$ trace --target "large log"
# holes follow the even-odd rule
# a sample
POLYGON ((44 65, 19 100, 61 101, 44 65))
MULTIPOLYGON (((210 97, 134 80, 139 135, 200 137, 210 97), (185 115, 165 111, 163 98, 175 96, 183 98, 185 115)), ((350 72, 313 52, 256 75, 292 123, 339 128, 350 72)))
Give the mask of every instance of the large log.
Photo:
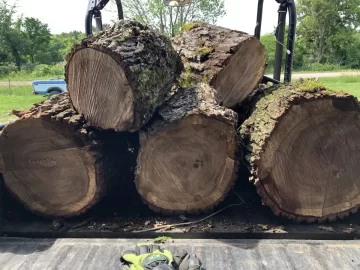
POLYGON ((66 73, 66 79, 72 103, 78 112, 84 115, 85 119, 92 125, 105 129, 114 129, 118 131, 136 131, 149 120, 158 106, 162 104, 172 87, 174 81, 178 76, 183 68, 181 60, 172 47, 170 40, 164 36, 137 22, 120 20, 109 29, 98 35, 86 38, 79 44, 75 45, 67 56, 66 73))
POLYGON ((206 82, 216 89, 220 95, 220 102, 224 107, 232 108, 246 98, 252 91, 258 87, 266 68, 266 60, 265 49, 258 39, 243 32, 233 30, 205 23, 193 23, 185 25, 181 34, 173 38, 172 43, 176 51, 181 55, 185 68, 180 81, 182 87, 187 87, 198 82, 206 82))
POLYGON ((236 165, 237 133, 236 135, 237 114, 231 110, 219 106, 217 101, 218 97, 216 91, 207 85, 202 84, 185 89, 179 89, 173 97, 159 109, 158 114, 147 128, 140 133, 140 149, 138 157, 138 165, 135 182, 138 192, 145 201, 153 210, 165 213, 180 213, 184 212, 193 213, 209 210, 223 200, 235 181, 236 165))
MULTIPOLYGON (((109 155, 105 155, 105 145, 96 139, 96 131, 88 127, 82 116, 77 113, 72 107, 67 92, 44 102, 37 103, 29 111, 17 112, 19 119, 5 127, 0 136, 0 171, 3 175, 7 190, 14 196, 30 211, 43 216, 60 217, 70 217, 84 213, 97 203, 106 193, 111 180, 115 177, 115 171, 110 169, 109 155)), ((119 172, 121 166, 117 164, 119 172)), ((120 175, 117 180, 120 181, 120 175)))
POLYGON ((264 96, 254 101, 255 106, 250 118, 243 123, 240 133, 247 164, 251 173, 251 181, 255 184, 264 204, 271 207, 275 214, 284 216, 298 221, 319 222, 345 217, 351 212, 357 211, 360 203, 360 105, 357 99, 348 94, 332 92, 314 81, 306 81, 292 85, 266 90, 264 96))

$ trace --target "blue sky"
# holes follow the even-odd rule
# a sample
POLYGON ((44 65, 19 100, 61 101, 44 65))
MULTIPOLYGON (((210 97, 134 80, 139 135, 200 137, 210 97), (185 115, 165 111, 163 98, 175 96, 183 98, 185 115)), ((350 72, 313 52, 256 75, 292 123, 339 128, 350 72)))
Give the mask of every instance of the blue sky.
MULTIPOLYGON (((88 3, 88 0, 18 0, 19 7, 19 11, 28 17, 34 17, 39 19, 43 22, 48 24, 51 31, 53 34, 75 30, 84 31, 84 27, 85 15, 88 3)), ((256 22, 257 4, 257 0, 225 0, 225 6, 227 13, 227 15, 220 19, 217 24, 226 27, 243 31, 252 34, 254 31, 256 22)), ((277 14, 278 4, 273 0, 265 0, 264 9, 262 33, 267 33, 272 32, 277 23, 277 14)), ((114 17, 114 13, 103 12, 103 18, 104 22, 108 22, 114 17)), ((16 0, 11 0, 11 2, 16 0)))

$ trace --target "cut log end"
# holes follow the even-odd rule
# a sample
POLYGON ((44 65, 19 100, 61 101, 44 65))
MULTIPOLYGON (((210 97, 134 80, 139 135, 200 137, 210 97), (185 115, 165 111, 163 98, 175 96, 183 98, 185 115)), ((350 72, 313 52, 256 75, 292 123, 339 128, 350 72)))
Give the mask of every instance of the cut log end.
POLYGON ((257 121, 257 127, 252 131, 253 149, 248 159, 252 167, 258 191, 263 199, 264 204, 270 206, 277 215, 282 215, 300 221, 304 220, 310 222, 332 220, 346 216, 351 212, 356 211, 360 203, 360 105, 353 96, 322 92, 312 93, 300 92, 296 95, 289 86, 289 90, 279 90, 278 93, 264 98, 262 102, 254 112, 249 121, 245 122, 244 126, 254 128, 252 121, 257 121), (259 153, 259 145, 263 150, 259 153))
POLYGON ((91 48, 87 48, 79 51, 74 55, 68 66, 68 76, 67 81, 71 88, 70 94, 74 107, 76 107, 80 113, 87 116, 87 120, 93 125, 107 129, 128 130, 132 128, 134 117, 134 98, 132 90, 123 70, 115 60, 107 54, 91 48))
POLYGON ((213 104, 212 94, 205 92, 211 88, 205 87, 196 87, 180 93, 171 100, 168 108, 163 110, 162 119, 167 119, 171 122, 152 125, 151 132, 141 134, 141 149, 138 159, 138 168, 136 180, 136 185, 139 193, 152 209, 166 213, 195 213, 209 210, 222 201, 235 181, 235 175, 236 132, 234 126, 237 118, 234 113, 213 104), (194 104, 194 108, 187 107, 186 112, 194 111, 186 116, 181 113, 180 104, 187 106, 194 104), (228 117, 224 117, 222 113, 228 113, 228 117), (173 115, 183 116, 177 118, 173 115), (185 104, 183 99, 188 100, 185 104), (198 91, 198 96, 194 95, 198 91))
POLYGON ((260 82, 266 69, 265 61, 265 50, 262 44, 255 38, 249 38, 241 43, 236 50, 236 53, 232 56, 227 64, 211 82, 213 86, 219 93, 221 97, 221 101, 224 106, 232 108, 245 99, 256 89, 260 82))
POLYGON ((246 33, 225 28, 205 23, 196 23, 191 25, 188 29, 172 39, 173 45, 176 51, 181 55, 185 69, 180 78, 180 85, 183 87, 188 87, 200 82, 207 82, 218 91, 220 98, 220 104, 228 108, 233 108, 247 98, 258 87, 266 68, 266 55, 265 48, 257 38, 246 33))
POLYGON ((99 158, 97 152, 93 151, 91 146, 85 146, 79 138, 72 131, 65 128, 60 123, 38 118, 19 119, 6 126, 0 137, 0 160, 2 160, 2 172, 7 189, 30 211, 45 216, 58 216, 62 217, 73 216, 83 213, 93 206, 100 198, 103 191, 103 184, 99 180, 97 166, 99 158))
POLYGON ((233 134, 234 130, 230 126, 213 119, 208 119, 194 116, 174 125, 166 131, 158 135, 151 136, 142 147, 142 152, 140 156, 141 169, 139 177, 142 181, 138 182, 138 189, 143 198, 150 203, 161 209, 169 209, 175 212, 179 211, 194 212, 210 208, 222 200, 227 188, 231 184, 234 165, 234 157, 229 155, 228 134, 233 134))
POLYGON ((265 151, 262 155, 264 159, 259 169, 259 177, 268 175, 264 185, 266 192, 272 193, 273 198, 284 211, 303 216, 312 216, 320 218, 347 212, 360 204, 360 110, 347 111, 346 108, 353 108, 353 100, 336 100, 328 99, 308 102, 295 106, 283 117, 268 143, 269 151, 265 151), (269 167, 265 165, 273 164, 269 167))
POLYGON ((65 74, 69 92, 75 109, 93 126, 103 129, 113 129, 117 131, 128 131, 133 132, 138 130, 150 120, 156 110, 166 99, 183 67, 181 60, 172 47, 170 39, 142 24, 132 21, 121 20, 117 22, 110 28, 96 36, 92 36, 82 40, 81 44, 76 44, 67 56, 67 63, 65 69, 65 74))

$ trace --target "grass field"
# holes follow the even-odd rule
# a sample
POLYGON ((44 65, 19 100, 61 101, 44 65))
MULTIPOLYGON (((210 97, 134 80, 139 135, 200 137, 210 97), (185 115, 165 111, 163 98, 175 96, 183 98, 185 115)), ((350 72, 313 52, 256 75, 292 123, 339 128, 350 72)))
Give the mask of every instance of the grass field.
POLYGON ((320 78, 320 80, 324 85, 333 90, 341 90, 345 92, 349 93, 355 96, 360 99, 360 76, 346 76, 342 77, 322 78, 320 78))
POLYGON ((32 94, 32 88, 26 86, 20 87, 14 87, 10 88, 4 87, 0 87, 0 123, 4 123, 17 118, 11 114, 12 109, 23 109, 30 108, 32 104, 33 104, 41 100, 45 100, 47 98, 42 96, 32 94))
MULTIPOLYGON (((33 104, 41 100, 45 100, 47 98, 39 95, 36 96, 32 94, 32 88, 29 86, 19 86, 15 87, 11 87, 10 89, 6 87, 0 87, 0 124, 16 118, 10 114, 13 109, 23 109, 30 108, 32 104, 33 104)), ((331 89, 336 90, 347 92, 359 98, 360 100, 360 76, 343 76, 345 77, 320 78, 320 81, 326 86, 331 89)))
POLYGON ((4 81, 6 82, 10 80, 11 81, 25 81, 42 80, 48 80, 52 78, 59 78, 63 79, 63 76, 53 75, 41 76, 37 76, 30 74, 21 74, 18 76, 14 76, 10 78, 7 77, 0 77, 0 81, 2 82, 4 81))

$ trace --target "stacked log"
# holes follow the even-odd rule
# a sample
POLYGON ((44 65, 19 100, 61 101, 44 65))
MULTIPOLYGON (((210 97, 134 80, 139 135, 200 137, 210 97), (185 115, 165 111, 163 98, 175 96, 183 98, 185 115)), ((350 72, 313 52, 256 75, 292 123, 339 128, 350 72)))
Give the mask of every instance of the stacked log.
POLYGON ((136 131, 151 118, 156 109, 163 103, 171 89, 174 81, 182 70, 182 64, 180 58, 175 52, 169 39, 146 26, 132 21, 120 21, 107 30, 97 35, 86 38, 79 44, 73 47, 71 51, 67 56, 66 72, 65 77, 72 102, 77 111, 84 116, 88 123, 103 129, 113 129, 117 131, 136 131))
POLYGON ((113 141, 101 140, 101 133, 88 125, 82 115, 78 114, 71 105, 68 93, 64 93, 49 100, 37 103, 29 110, 17 112, 19 119, 7 125, 0 135, 0 171, 3 175, 6 189, 14 196, 30 211, 43 216, 56 217, 70 217, 79 215, 86 212, 99 202, 108 192, 114 181, 123 181, 123 175, 131 175, 131 165, 132 153, 127 140, 113 141), (115 149, 116 153, 109 151, 109 148, 115 149))
POLYGON ((181 89, 166 103, 160 108, 152 123, 140 133, 140 152, 138 156, 138 166, 136 174, 136 185, 139 193, 152 209, 165 213, 196 213, 202 211, 210 210, 216 205, 221 202, 234 183, 236 170, 237 134, 236 135, 237 114, 231 110, 218 105, 218 97, 216 91, 206 84, 200 84, 186 89, 181 89))
POLYGON ((188 24, 179 35, 171 40, 148 27, 137 22, 122 20, 106 31, 87 38, 73 48, 67 57, 65 72, 69 92, 36 104, 29 110, 17 113, 20 119, 6 126, 0 136, 0 171, 3 175, 6 188, 31 211, 42 215, 67 217, 84 213, 105 197, 112 185, 117 192, 127 192, 130 184, 137 191, 143 201, 154 211, 168 214, 208 212, 222 202, 236 181, 240 161, 246 164, 263 203, 271 208, 275 214, 299 221, 325 221, 343 217, 357 210, 360 203, 359 181, 360 155, 360 104, 353 96, 328 90, 315 81, 303 81, 293 85, 259 88, 259 83, 265 71, 266 64, 264 47, 258 39, 245 33, 203 23, 188 24), (139 139, 136 146, 130 146, 128 140, 110 134, 124 134, 139 139))
POLYGON ((258 86, 265 72, 266 66, 266 56, 264 47, 257 38, 246 33, 217 26, 206 23, 191 23, 184 26, 181 34, 172 39, 173 46, 182 58, 185 68, 181 75, 180 82, 184 88, 196 83, 203 82, 208 83, 217 90, 220 96, 219 103, 228 108, 233 108, 249 96, 258 86))
POLYGON ((318 222, 330 221, 347 216, 350 212, 356 212, 360 203, 360 104, 356 98, 348 94, 330 91, 316 82, 310 80, 293 85, 271 88, 252 102, 254 107, 250 117, 244 122, 240 131, 241 141, 247 164, 251 173, 251 181, 255 184, 264 204, 270 207, 276 215, 281 215, 297 221, 318 222))

